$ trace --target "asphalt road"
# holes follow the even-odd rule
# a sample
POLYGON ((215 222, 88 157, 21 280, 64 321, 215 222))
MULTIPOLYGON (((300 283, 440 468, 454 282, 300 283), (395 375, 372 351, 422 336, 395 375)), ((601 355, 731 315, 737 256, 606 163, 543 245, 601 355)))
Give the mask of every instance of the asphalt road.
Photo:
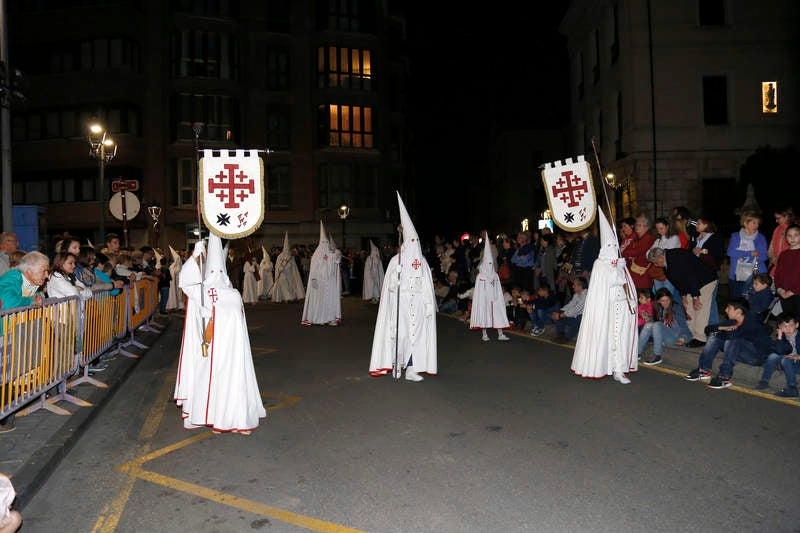
POLYGON ((171 401, 182 323, 175 319, 24 511, 23 531, 220 532, 258 531, 485 532, 728 531, 759 532, 800 531, 800 483, 796 460, 800 438, 798 408, 729 390, 715 391, 656 369, 642 368, 626 387, 609 379, 585 380, 570 374, 571 350, 528 336, 513 336, 509 342, 483 342, 458 319, 438 317, 439 374, 418 384, 367 373, 377 306, 352 298, 344 298, 341 327, 300 327, 302 304, 261 304, 247 309, 259 385, 270 415, 251 436, 183 430, 178 408, 171 401))

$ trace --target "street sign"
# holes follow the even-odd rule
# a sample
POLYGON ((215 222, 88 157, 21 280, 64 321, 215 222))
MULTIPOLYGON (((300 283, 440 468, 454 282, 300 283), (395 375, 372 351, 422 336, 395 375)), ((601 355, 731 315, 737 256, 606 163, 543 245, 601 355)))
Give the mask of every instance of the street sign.
POLYGON ((127 191, 137 191, 139 188, 139 184, 138 180, 116 180, 111 182, 111 188, 112 192, 127 191))

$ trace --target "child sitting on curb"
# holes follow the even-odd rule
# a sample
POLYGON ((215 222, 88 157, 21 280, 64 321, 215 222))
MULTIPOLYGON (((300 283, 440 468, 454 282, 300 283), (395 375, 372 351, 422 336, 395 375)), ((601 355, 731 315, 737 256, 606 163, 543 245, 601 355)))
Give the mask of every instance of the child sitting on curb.
POLYGON ((797 349, 797 343, 798 321, 791 313, 783 313, 778 317, 776 339, 773 345, 773 351, 767 357, 761 379, 755 387, 756 390, 768 389, 770 378, 779 363, 785 371, 786 387, 774 395, 781 397, 799 397, 796 379, 797 372, 800 367, 800 356, 797 349))

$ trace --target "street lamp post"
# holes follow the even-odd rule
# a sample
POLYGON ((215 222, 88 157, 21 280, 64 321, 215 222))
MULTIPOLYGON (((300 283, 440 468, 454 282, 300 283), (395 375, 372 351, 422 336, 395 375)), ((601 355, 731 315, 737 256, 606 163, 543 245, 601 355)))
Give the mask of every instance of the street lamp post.
POLYGON ((345 226, 346 220, 350 213, 350 209, 347 205, 343 203, 338 209, 338 214, 342 222, 342 249, 344 250, 346 247, 345 226))
POLYGON ((117 145, 109 135, 102 124, 95 122, 89 125, 88 143, 89 147, 89 156, 98 161, 99 174, 98 195, 100 212, 99 225, 100 239, 105 239, 105 190, 104 183, 105 179, 104 172, 105 166, 117 155, 117 145))

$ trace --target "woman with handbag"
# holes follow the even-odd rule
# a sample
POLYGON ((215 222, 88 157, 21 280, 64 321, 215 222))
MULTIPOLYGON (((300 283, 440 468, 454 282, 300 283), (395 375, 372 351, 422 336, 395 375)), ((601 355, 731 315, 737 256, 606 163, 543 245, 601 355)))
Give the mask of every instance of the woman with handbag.
POLYGON ((621 250, 621 254, 625 258, 636 288, 639 289, 652 289, 653 281, 648 272, 650 265, 646 256, 647 252, 653 245, 655 238, 650 230, 650 220, 643 215, 639 215, 635 220, 633 238, 621 250))
POLYGON ((767 273, 767 267, 768 247, 766 237, 758 231, 761 220, 760 216, 754 211, 744 211, 740 218, 741 229, 731 235, 727 251, 731 267, 729 272, 730 288, 730 299, 743 298, 752 288, 753 273, 767 273))

